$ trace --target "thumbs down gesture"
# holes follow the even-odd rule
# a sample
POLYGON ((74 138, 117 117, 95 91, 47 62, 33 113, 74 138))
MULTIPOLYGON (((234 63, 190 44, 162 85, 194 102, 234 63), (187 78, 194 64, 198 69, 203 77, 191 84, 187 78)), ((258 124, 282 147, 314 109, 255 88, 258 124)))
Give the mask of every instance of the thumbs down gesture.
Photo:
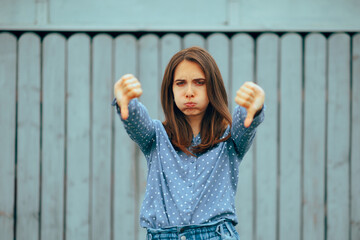
POLYGON ((131 74, 127 74, 123 76, 115 83, 114 88, 114 95, 116 99, 117 103, 121 110, 121 116, 123 120, 125 120, 129 117, 128 105, 131 99, 140 97, 142 95, 143 91, 142 91, 140 82, 131 74))
POLYGON ((237 92, 235 99, 235 102, 239 105, 243 107, 247 110, 247 115, 244 124, 245 128, 250 126, 252 122, 254 117, 258 111, 262 109, 265 99, 265 93, 263 89, 259 86, 256 84, 252 82, 245 82, 240 88, 237 92))

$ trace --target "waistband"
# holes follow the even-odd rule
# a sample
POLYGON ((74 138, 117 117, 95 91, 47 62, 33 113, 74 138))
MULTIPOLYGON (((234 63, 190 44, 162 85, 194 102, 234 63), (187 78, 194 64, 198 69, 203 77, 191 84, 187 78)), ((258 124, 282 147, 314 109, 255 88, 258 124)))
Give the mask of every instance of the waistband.
POLYGON ((225 227, 228 233, 229 232, 232 237, 234 235, 235 230, 231 221, 229 220, 222 219, 215 222, 207 223, 205 224, 180 226, 165 228, 157 229, 147 228, 147 240, 151 240, 155 237, 157 239, 156 237, 161 235, 164 236, 164 234, 170 234, 173 236, 180 236, 185 235, 190 233, 193 234, 200 234, 212 232, 222 235, 225 231, 225 227))

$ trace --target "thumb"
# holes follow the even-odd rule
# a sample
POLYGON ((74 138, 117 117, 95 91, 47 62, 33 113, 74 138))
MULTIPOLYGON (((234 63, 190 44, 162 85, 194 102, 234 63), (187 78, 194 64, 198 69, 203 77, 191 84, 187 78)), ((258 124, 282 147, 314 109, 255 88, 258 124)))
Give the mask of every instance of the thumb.
POLYGON ((247 129, 250 126, 253 120, 255 113, 255 111, 251 108, 250 107, 247 111, 247 115, 245 121, 244 120, 244 125, 247 129))
POLYGON ((123 120, 127 120, 127 119, 129 115, 128 107, 129 101, 130 100, 126 97, 124 97, 121 99, 120 106, 121 112, 121 116, 123 120))

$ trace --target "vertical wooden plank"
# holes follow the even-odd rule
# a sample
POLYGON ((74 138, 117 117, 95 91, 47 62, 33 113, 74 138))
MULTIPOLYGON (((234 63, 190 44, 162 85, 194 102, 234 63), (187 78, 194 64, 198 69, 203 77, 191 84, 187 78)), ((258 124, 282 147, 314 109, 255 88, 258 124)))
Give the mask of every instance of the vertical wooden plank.
POLYGON ((349 184, 350 174, 349 170, 350 130, 350 39, 348 35, 344 34, 334 34, 329 39, 328 92, 328 119, 327 140, 328 144, 327 159, 327 197, 328 207, 327 232, 328 240, 337 239, 349 239, 349 200, 350 188, 349 184))
POLYGON ((183 41, 184 48, 188 48, 194 46, 198 46, 204 48, 205 48, 205 40, 201 35, 193 33, 192 33, 184 36, 183 41))
POLYGON ((88 36, 84 34, 75 34, 69 38, 68 42, 67 81, 67 137, 66 142, 67 150, 66 155, 67 167, 66 171, 67 175, 66 190, 66 240, 85 239, 89 239, 89 230, 90 217, 89 213, 90 185, 90 112, 91 105, 90 96, 90 40, 88 36))
POLYGON ((325 145, 326 139, 326 65, 327 57, 326 46, 327 46, 325 37, 320 34, 310 34, 305 38, 304 61, 304 116, 304 147, 303 154, 304 154, 303 167, 304 171, 303 176, 303 229, 302 235, 304 239, 315 240, 324 239, 325 227, 325 204, 325 157, 326 149, 325 145))
POLYGON ((39 236, 39 222, 40 162, 40 101, 41 87, 40 64, 40 39, 36 34, 29 33, 21 36, 19 40, 18 71, 18 118, 17 151, 17 212, 16 235, 16 239, 23 240, 38 240, 39 236))
MULTIPOLYGON (((158 79, 162 82, 163 77, 164 75, 165 69, 168 63, 174 54, 181 50, 181 39, 178 35, 172 34, 168 34, 164 36, 163 36, 160 41, 160 53, 161 51, 160 59, 161 73, 158 79)), ((160 110, 160 118, 158 118, 162 121, 164 120, 164 116, 163 111, 160 110)), ((160 105, 159 104, 159 109, 162 109, 161 102, 162 101, 159 101, 160 105)), ((160 84, 159 88, 160 86, 161 88, 161 82, 160 84)))
POLYGON ((278 87, 278 37, 274 34, 262 34, 257 40, 256 70, 257 78, 257 82, 264 90, 266 94, 266 104, 267 108, 266 119, 263 124, 259 127, 256 142, 256 231, 256 239, 263 240, 273 240, 277 239, 277 196, 278 148, 278 87))
POLYGON ((351 240, 360 239, 360 189, 357 183, 360 183, 360 148, 357 146, 360 146, 360 34, 359 34, 354 35, 352 39, 352 102, 351 137, 351 164, 350 162, 351 170, 351 197, 350 201, 351 207, 350 211, 351 217, 351 240))
POLYGON ((164 74, 165 70, 165 69, 168 63, 174 54, 181 50, 181 40, 180 36, 173 34, 167 34, 161 38, 160 43, 160 48, 161 54, 160 58, 161 70, 161 80, 164 74))
MULTIPOLYGON (((254 187, 255 185, 253 180, 254 160, 254 147, 252 146, 242 161, 239 170, 239 175, 236 199, 235 206, 236 204, 236 211, 239 223, 236 227, 241 239, 253 239, 255 205, 254 204, 254 187)), ((254 40, 249 34, 237 34, 232 37, 231 42, 232 53, 231 58, 231 72, 232 80, 230 84, 232 86, 231 91, 228 92, 230 101, 235 109, 236 104, 234 100, 237 91, 245 81, 254 81, 254 40)))
MULTIPOLYGON (((159 104, 154 104, 154 102, 159 103, 160 101, 160 80, 161 82, 159 71, 160 71, 159 60, 159 40, 157 36, 152 34, 148 34, 139 39, 139 45, 139 78, 142 84, 143 94, 141 98, 141 102, 145 105, 148 110, 151 117, 154 118, 159 118, 159 114, 161 110, 159 108, 159 104)), ((145 158, 141 152, 139 154, 139 168, 138 172, 139 194, 139 203, 141 204, 143 200, 146 187, 147 165, 145 158)), ((144 229, 140 229, 138 237, 139 240, 145 239, 145 235, 146 231, 144 229)), ((139 209, 141 207, 139 204, 139 209)))
POLYGON ((241 239, 254 239, 254 222, 255 218, 254 216, 255 212, 254 195, 254 189, 255 185, 253 179, 254 161, 254 146, 251 146, 242 161, 239 170, 239 177, 238 182, 237 193, 235 201, 236 211, 239 223, 236 227, 241 239))
POLYGON ((254 61, 255 57, 254 44, 254 39, 250 35, 246 34, 237 34, 232 37, 231 42, 231 58, 230 67, 231 71, 229 75, 231 76, 229 85, 232 86, 228 92, 229 102, 233 103, 231 110, 232 112, 236 106, 235 102, 236 93, 239 89, 246 81, 250 81, 254 82, 255 78, 254 74, 255 70, 254 61))
MULTIPOLYGON (((113 202, 114 206, 113 221, 113 240, 122 240, 124 236, 131 240, 135 239, 139 226, 139 217, 137 207, 138 200, 136 196, 137 186, 136 166, 135 155, 135 144, 128 136, 115 110, 114 113, 114 151, 114 168, 113 172, 114 176, 114 193, 113 202)), ((137 54, 137 40, 131 35, 121 35, 115 39, 115 54, 114 58, 115 64, 115 75, 113 84, 124 74, 131 73, 136 76, 138 75, 137 68, 138 61, 137 54)), ((113 93, 113 87, 112 85, 111 90, 113 93)))
MULTIPOLYGON (((207 40, 207 44, 208 50, 215 60, 220 70, 224 83, 227 93, 229 93, 231 88, 230 83, 231 83, 230 74, 230 42, 228 38, 223 34, 216 33, 209 36, 207 40)), ((232 109, 232 104, 233 100, 228 98, 228 100, 230 109, 232 109)))
POLYGON ((279 240, 286 239, 300 240, 301 236, 301 210, 302 186, 301 182, 302 152, 302 80, 302 38, 297 34, 286 34, 281 38, 280 87, 281 88, 280 97, 281 101, 280 106, 280 181, 279 209, 279 240))
POLYGON ((41 239, 51 239, 58 240, 63 239, 64 207, 64 177, 65 155, 65 65, 66 41, 64 37, 58 34, 49 34, 44 38, 43 45, 43 93, 42 126, 42 174, 41 209, 41 239))
POLYGON ((17 41, 14 35, 7 33, 1 33, 0 36, 0 113, 0 163, 0 192, 4 194, 0 198, 0 232, 4 240, 13 240, 14 236, 14 212, 15 190, 15 145, 16 123, 16 68, 17 46, 17 41))
POLYGON ((154 101, 159 102, 160 100, 160 95, 161 79, 159 79, 160 74, 159 73, 160 68, 159 63, 159 40, 157 36, 152 34, 149 34, 144 36, 139 39, 139 68, 139 80, 141 81, 143 90, 143 95, 141 96, 141 100, 147 108, 151 117, 154 118, 158 118, 160 109, 157 107, 160 105, 153 105, 154 101))
POLYGON ((112 166, 111 159, 111 125, 112 110, 108 103, 112 100, 112 49, 112 39, 109 35, 99 34, 93 38, 92 49, 92 113, 92 131, 91 140, 92 162, 92 208, 91 213, 92 219, 91 223, 92 239, 99 239, 110 240, 111 236, 111 175, 111 170, 112 166))

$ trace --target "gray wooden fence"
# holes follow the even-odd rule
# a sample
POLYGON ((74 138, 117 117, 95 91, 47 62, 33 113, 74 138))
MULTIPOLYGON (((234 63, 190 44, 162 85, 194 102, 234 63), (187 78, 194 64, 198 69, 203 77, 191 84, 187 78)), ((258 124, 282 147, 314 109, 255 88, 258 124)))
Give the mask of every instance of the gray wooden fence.
POLYGON ((211 52, 220 67, 229 94, 231 110, 235 93, 244 81, 255 81, 266 90, 266 120, 259 128, 254 144, 242 162, 236 201, 239 224, 237 228, 243 240, 252 239, 260 240, 291 239, 360 240, 360 34, 351 35, 339 33, 326 36, 314 32, 304 37, 293 32, 281 36, 265 32, 256 38, 244 33, 236 34, 230 38, 220 33, 213 34, 205 38, 197 34, 180 35, 169 34, 159 37, 153 34, 145 34, 138 39, 125 33, 114 38, 104 33, 91 38, 85 34, 75 34, 68 38, 58 34, 50 34, 42 38, 32 32, 16 37, 10 33, 0 33, 0 240, 85 240, 144 239, 145 231, 139 227, 138 215, 146 184, 146 162, 136 146, 130 141, 110 103, 113 97, 113 84, 124 73, 134 73, 142 83, 144 93, 141 100, 147 107, 152 117, 162 119, 159 92, 163 71, 170 57, 178 50, 194 45, 203 46, 211 52))

